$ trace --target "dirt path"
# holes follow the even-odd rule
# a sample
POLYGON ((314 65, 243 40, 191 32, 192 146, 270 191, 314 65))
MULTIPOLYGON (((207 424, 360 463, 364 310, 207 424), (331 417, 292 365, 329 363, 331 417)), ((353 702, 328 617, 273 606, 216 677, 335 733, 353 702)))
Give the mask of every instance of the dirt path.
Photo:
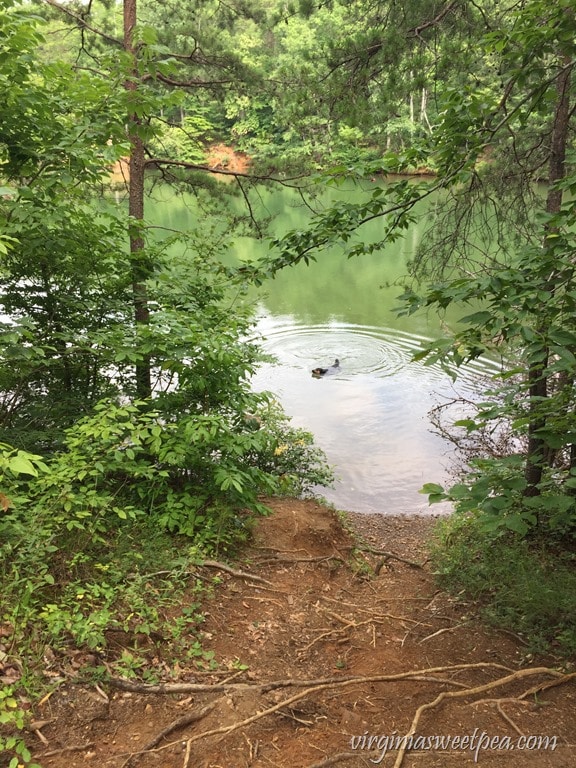
POLYGON ((576 764, 576 682, 537 668, 554 666, 554 661, 530 659, 519 639, 481 626, 461 605, 436 589, 430 570, 404 562, 422 563, 426 556, 425 541, 431 530, 432 519, 349 516, 351 527, 360 532, 372 549, 393 553, 396 557, 354 552, 354 542, 334 514, 312 501, 275 500, 275 514, 259 523, 253 544, 234 568, 255 575, 254 579, 220 571, 222 582, 206 609, 203 646, 213 650, 219 666, 214 674, 198 673, 191 669, 172 670, 174 679, 189 686, 179 692, 145 693, 105 686, 106 691, 65 684, 36 711, 38 719, 51 721, 41 729, 47 743, 35 742, 35 755, 45 768, 71 768, 93 764, 103 768, 307 768, 336 765, 346 768, 375 765, 418 768, 483 765, 492 768, 573 768, 576 764), (390 741, 409 732, 421 707, 416 735, 453 739, 450 743, 418 742, 405 755, 390 741), (558 737, 554 751, 521 737, 558 737))

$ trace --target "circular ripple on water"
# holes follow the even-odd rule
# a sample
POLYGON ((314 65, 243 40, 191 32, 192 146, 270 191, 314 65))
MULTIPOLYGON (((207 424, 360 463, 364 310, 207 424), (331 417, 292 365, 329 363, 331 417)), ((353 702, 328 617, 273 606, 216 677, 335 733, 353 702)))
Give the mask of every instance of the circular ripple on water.
MULTIPOLYGON (((343 323, 330 323, 313 325, 298 323, 291 318, 262 317, 257 327, 262 336, 259 340, 264 350, 275 356, 281 365, 311 369, 318 365, 330 365, 337 357, 340 361, 342 370, 339 376, 350 377, 360 374, 382 377, 395 376, 401 372, 408 377, 420 377, 424 372, 429 381, 446 381, 447 374, 438 363, 424 367, 424 363, 412 362, 413 355, 421 349, 426 338, 394 329, 343 323)), ((461 369, 458 373, 458 379, 463 384, 477 382, 478 377, 492 373, 495 367, 487 361, 479 361, 461 369)))

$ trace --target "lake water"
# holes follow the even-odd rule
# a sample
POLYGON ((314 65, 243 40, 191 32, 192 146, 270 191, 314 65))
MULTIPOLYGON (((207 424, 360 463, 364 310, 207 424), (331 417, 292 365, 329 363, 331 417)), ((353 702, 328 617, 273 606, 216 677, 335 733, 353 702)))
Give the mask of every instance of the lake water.
MULTIPOLYGON (((336 250, 321 255, 317 263, 286 269, 254 294, 258 319, 255 334, 265 351, 276 356, 276 362, 263 365, 253 379, 254 389, 273 391, 294 425, 312 432, 338 477, 335 487, 320 492, 338 508, 355 511, 405 514, 437 512, 418 491, 425 482, 448 482, 454 457, 452 446, 430 430, 429 409, 458 393, 475 398, 481 378, 495 369, 488 361, 476 363, 460 373, 456 384, 438 367, 410 361, 413 353, 419 349, 422 341, 440 333, 443 323, 453 324, 458 316, 442 318, 424 316, 397 317, 393 310, 402 289, 397 282, 406 271, 406 261, 411 255, 421 235, 422 222, 384 251, 348 261, 336 250), (334 375, 315 379, 310 373, 314 367, 330 365, 338 357, 342 369, 334 375)), ((263 192, 257 202, 272 219, 276 234, 304 225, 309 214, 290 191, 263 192)), ((163 214, 164 203, 158 203, 157 215, 180 227, 192 214, 188 206, 173 199, 163 214)), ((235 245, 235 257, 246 261, 264 252, 266 245, 242 238, 235 245)), ((375 221, 361 233, 365 240, 377 239, 379 223, 375 221)), ((352 189, 337 192, 348 196, 356 194, 352 189)))

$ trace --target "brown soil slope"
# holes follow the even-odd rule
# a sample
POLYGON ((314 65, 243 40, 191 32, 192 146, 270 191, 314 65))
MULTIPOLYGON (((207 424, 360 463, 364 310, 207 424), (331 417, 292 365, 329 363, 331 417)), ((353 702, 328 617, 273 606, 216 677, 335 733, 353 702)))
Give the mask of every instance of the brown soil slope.
POLYGON ((534 661, 518 638, 482 626, 465 607, 438 590, 426 565, 425 541, 433 521, 427 518, 349 517, 351 527, 359 530, 371 549, 386 551, 388 555, 354 551, 354 542, 333 513, 312 501, 275 500, 275 514, 258 524, 254 541, 232 573, 211 566, 201 570, 210 579, 217 571, 223 580, 206 608, 203 647, 212 649, 219 666, 215 673, 199 673, 189 669, 171 670, 174 688, 162 692, 106 686, 101 690, 65 683, 35 711, 38 720, 50 721, 40 729, 46 743, 29 738, 37 759, 46 768, 96 765, 100 768, 304 768, 337 765, 347 768, 374 765, 421 768, 483 765, 487 768, 573 768, 576 764, 576 680, 557 671, 554 660, 534 661), (417 740, 404 755, 394 739, 412 732, 431 741, 417 740), (537 736, 557 737, 555 750, 539 741, 537 736))

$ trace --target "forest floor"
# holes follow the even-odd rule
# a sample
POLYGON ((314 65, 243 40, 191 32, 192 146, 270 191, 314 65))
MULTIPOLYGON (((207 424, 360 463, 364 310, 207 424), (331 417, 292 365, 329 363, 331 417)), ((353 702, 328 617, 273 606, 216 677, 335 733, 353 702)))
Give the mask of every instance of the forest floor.
MULTIPOLYGON (((28 743, 43 768, 72 768, 89 765, 107 768, 307 768, 336 765, 346 768, 375 765, 420 768, 484 765, 488 768, 573 768, 576 764, 576 680, 574 674, 562 674, 557 660, 530 657, 520 638, 486 627, 475 617, 473 608, 439 590, 425 558, 435 518, 347 515, 343 526, 339 516, 314 501, 272 500, 274 514, 259 521, 252 542, 229 572, 213 564, 198 570, 210 581, 217 571, 222 579, 203 608, 202 646, 215 652, 216 671, 197 672, 190 666, 166 670, 172 682, 159 689, 117 680, 115 685, 85 686, 67 680, 33 709, 42 740, 30 733, 28 743), (433 741, 415 741, 406 753, 393 740, 412 731, 433 741), (548 748, 535 740, 539 736, 550 737, 548 748)), ((162 643, 157 641, 157 666, 162 669, 162 643)))

